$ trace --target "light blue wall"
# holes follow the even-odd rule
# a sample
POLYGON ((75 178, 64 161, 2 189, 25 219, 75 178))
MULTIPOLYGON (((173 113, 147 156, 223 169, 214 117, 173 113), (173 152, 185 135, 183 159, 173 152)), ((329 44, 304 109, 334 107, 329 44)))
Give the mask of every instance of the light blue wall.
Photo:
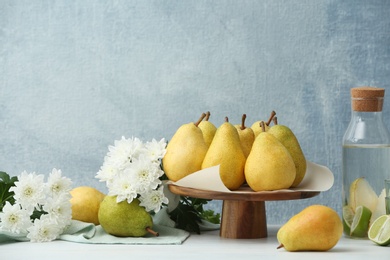
MULTIPOLYGON (((196 1, 173 0, 169 1, 94 1, 90 0, 22 1, 0 0, 0 169, 17 176, 23 170, 47 173, 54 167, 59 168, 77 185, 89 185, 105 190, 105 186, 94 177, 102 163, 108 146, 123 135, 128 137, 135 136, 145 140, 165 138, 170 139, 180 125, 197 119, 201 112, 211 110, 211 119, 218 127, 227 115, 231 122, 238 123, 243 112, 248 115, 248 123, 267 118, 272 109, 276 111, 280 123, 290 126, 296 134, 308 160, 330 167, 335 176, 334 188, 312 199, 280 202, 267 202, 268 224, 280 224, 309 204, 320 203, 341 210, 341 139, 350 118, 349 88, 361 85, 375 85, 388 89, 390 81, 390 1, 384 0, 328 0, 196 1)), ((386 123, 390 122, 390 88, 384 106, 386 123)), ((220 201, 215 201, 213 208, 220 210, 220 201)))

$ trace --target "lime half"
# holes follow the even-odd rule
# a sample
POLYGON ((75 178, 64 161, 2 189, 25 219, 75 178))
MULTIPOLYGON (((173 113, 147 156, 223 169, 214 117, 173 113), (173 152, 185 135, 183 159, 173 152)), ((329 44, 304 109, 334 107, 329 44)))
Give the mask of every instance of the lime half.
POLYGON ((390 244, 390 215, 382 215, 373 222, 368 232, 368 235, 369 239, 377 244, 382 246, 386 246, 390 244))
POLYGON ((347 205, 343 207, 342 214, 344 233, 348 235, 350 235, 351 226, 353 221, 354 216, 355 214, 351 206, 347 205))
POLYGON ((371 216, 372 213, 370 209, 364 206, 360 205, 361 206, 356 207, 355 214, 351 226, 351 230, 350 235, 354 237, 366 237, 369 227, 369 223, 371 216))

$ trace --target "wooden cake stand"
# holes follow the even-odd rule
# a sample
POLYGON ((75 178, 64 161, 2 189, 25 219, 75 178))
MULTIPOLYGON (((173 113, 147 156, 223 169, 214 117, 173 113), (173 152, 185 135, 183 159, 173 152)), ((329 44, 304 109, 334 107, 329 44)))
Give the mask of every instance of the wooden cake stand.
POLYGON ((316 196, 321 192, 317 191, 295 191, 291 190, 274 192, 254 192, 249 187, 245 186, 236 192, 222 192, 196 189, 169 184, 168 186, 171 192, 179 195, 206 199, 223 200, 222 214, 221 218, 220 237, 226 238, 241 239, 263 238, 267 236, 267 227, 266 216, 265 201, 292 200, 310 198, 316 196))

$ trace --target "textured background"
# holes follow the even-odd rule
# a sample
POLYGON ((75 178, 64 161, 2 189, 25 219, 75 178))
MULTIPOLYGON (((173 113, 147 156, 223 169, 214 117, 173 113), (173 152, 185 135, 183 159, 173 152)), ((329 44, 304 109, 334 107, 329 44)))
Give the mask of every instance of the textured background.
MULTIPOLYGON (((102 163, 108 146, 123 135, 127 137, 135 136, 145 140, 165 138, 169 140, 180 125, 197 119, 201 112, 211 110, 211 121, 219 127, 227 115, 232 123, 239 123, 242 114, 247 113, 249 126, 258 119, 267 119, 271 110, 276 110, 280 123, 290 126, 297 136, 308 160, 327 166, 335 175, 335 187, 314 198, 296 201, 267 202, 268 224, 280 224, 309 204, 318 203, 330 206, 341 212, 341 140, 350 118, 349 89, 354 86, 371 85, 388 88, 390 77, 390 1, 384 0, 363 1, 359 0, 239 1, 175 1, 94 1, 90 0, 76 1, 63 0, 47 1, 0 1, 0 169, 16 176, 24 170, 47 174, 54 167, 59 168, 77 185, 90 185, 105 191, 105 186, 94 178, 102 163)), ((390 121, 390 91, 387 91, 385 106, 385 123, 390 121)), ((214 201, 210 207, 220 211, 221 201, 214 201)))

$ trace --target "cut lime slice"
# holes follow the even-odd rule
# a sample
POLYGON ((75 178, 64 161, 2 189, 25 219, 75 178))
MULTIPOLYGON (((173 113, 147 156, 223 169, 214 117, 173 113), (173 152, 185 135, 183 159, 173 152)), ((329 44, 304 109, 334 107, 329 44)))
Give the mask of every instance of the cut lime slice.
POLYGON ((382 215, 382 216, 378 218, 374 221, 369 229, 368 234, 369 239, 377 244, 382 246, 386 246, 390 244, 390 215, 382 215))
POLYGON ((355 214, 351 206, 347 205, 343 207, 342 213, 343 219, 343 223, 344 233, 348 235, 350 235, 351 226, 353 221, 354 216, 355 214))
POLYGON ((355 213, 351 226, 351 231, 350 235, 354 237, 366 237, 369 227, 369 223, 371 216, 372 213, 370 209, 364 206, 361 205, 356 208, 355 213))

